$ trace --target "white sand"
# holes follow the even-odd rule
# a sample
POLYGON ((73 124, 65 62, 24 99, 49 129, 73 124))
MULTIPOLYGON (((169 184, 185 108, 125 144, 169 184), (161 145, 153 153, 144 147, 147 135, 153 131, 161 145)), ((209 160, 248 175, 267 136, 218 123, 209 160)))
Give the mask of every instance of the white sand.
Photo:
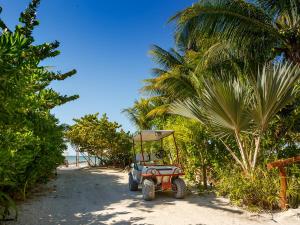
POLYGON ((274 224, 295 225, 300 224, 300 209, 293 209, 283 213, 269 214, 253 214, 229 205, 228 200, 211 196, 201 197, 192 194, 181 200, 177 200, 167 193, 159 193, 154 201, 146 202, 142 200, 141 192, 132 192, 128 191, 127 180, 127 174, 116 170, 108 169, 92 169, 84 168, 78 169, 72 168, 64 169, 60 168, 58 171, 58 178, 47 185, 48 190, 33 197, 20 205, 19 219, 18 223, 12 222, 6 224, 19 225, 68 225, 81 225, 112 224, 121 225, 131 224, 180 225, 190 224, 199 225, 250 225, 265 224, 270 225, 274 224))

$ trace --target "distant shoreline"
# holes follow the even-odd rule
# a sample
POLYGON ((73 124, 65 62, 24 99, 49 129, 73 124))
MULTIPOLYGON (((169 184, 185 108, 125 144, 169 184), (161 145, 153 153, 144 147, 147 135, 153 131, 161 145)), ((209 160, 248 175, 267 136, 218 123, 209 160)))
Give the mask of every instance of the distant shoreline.
MULTIPOLYGON (((74 156, 64 156, 67 161, 68 159, 68 163, 70 164, 72 164, 76 163, 76 155, 74 156)), ((88 161, 82 156, 79 156, 79 161, 80 163, 84 163, 88 161)), ((95 159, 95 156, 90 156, 90 158, 94 163, 95 159)))

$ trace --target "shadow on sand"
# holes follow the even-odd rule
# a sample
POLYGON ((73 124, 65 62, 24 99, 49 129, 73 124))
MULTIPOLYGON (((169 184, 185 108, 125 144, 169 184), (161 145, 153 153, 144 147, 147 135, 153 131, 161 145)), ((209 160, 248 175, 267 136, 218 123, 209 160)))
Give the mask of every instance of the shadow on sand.
POLYGON ((228 203, 220 201, 212 195, 203 197, 199 197, 194 195, 188 195, 184 200, 177 200, 173 198, 172 193, 157 193, 157 198, 153 201, 147 202, 142 200, 141 192, 130 192, 119 171, 98 169, 65 170, 59 170, 57 179, 48 185, 55 187, 55 190, 42 196, 37 196, 30 200, 24 203, 20 207, 20 216, 17 222, 6 224, 13 225, 68 225, 66 224, 79 225, 112 224, 120 225, 135 224, 146 224, 140 222, 145 218, 139 216, 138 213, 134 213, 135 216, 131 216, 133 209, 143 212, 150 213, 154 211, 157 206, 166 205, 175 205, 175 201, 186 201, 190 204, 196 205, 200 207, 205 207, 225 211, 236 214, 243 214, 243 211, 228 208, 228 203), (118 209, 118 204, 124 200, 129 202, 126 206, 118 209), (120 221, 117 217, 128 214, 125 220, 120 221))

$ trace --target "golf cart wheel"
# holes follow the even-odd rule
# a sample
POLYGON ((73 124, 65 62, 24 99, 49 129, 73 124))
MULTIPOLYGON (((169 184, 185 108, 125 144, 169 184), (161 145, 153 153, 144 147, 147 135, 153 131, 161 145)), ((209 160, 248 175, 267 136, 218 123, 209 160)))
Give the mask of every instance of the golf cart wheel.
POLYGON ((178 178, 173 181, 173 185, 174 197, 178 199, 184 198, 184 197, 186 193, 186 185, 183 179, 179 178, 178 178))
POLYGON ((129 190, 132 191, 138 191, 138 183, 135 181, 134 180, 132 175, 130 172, 129 177, 129 190))
POLYGON ((155 185, 153 181, 148 179, 145 179, 143 182, 142 191, 143 195, 143 199, 147 201, 153 200, 155 197, 155 185))

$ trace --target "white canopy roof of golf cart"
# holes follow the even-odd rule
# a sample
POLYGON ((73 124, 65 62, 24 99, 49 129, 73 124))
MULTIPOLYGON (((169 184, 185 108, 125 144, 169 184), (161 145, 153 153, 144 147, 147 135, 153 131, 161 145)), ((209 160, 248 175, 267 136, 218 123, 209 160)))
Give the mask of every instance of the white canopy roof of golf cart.
POLYGON ((143 130, 139 132, 138 132, 134 135, 133 139, 135 142, 142 141, 157 141, 174 133, 174 130, 143 130))

